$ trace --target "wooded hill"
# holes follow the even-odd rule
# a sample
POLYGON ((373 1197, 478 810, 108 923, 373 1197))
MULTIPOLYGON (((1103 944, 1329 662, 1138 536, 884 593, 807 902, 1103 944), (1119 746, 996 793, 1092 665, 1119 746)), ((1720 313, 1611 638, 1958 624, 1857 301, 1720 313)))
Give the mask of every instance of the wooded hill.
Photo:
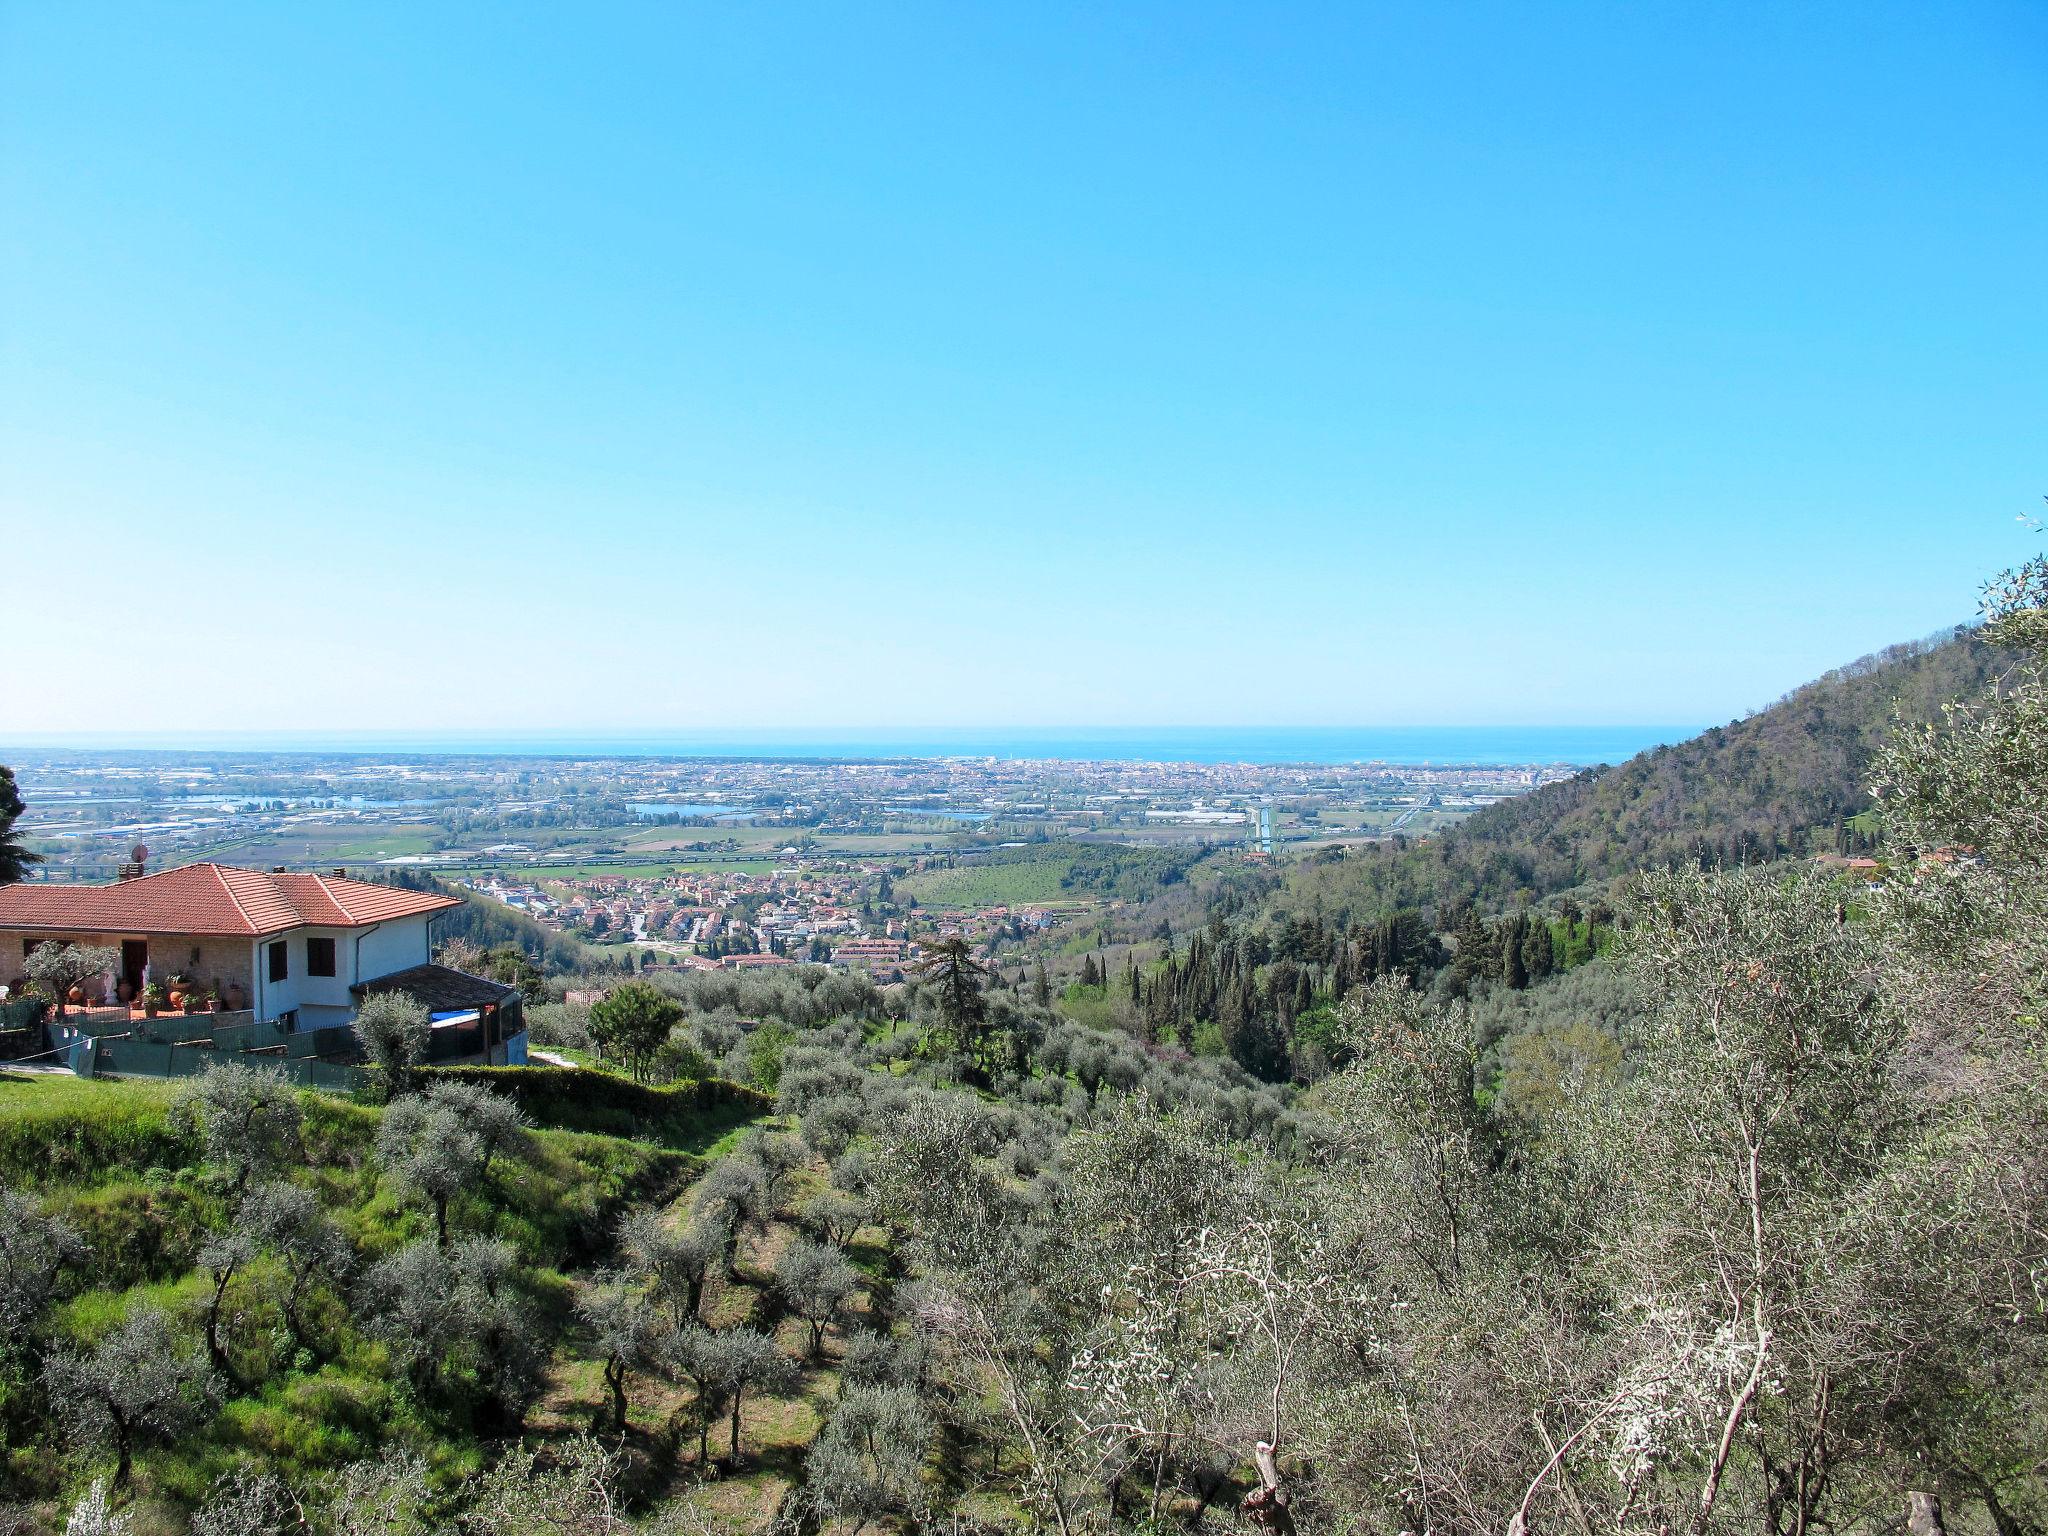
POLYGON ((1830 672, 1756 714, 1611 767, 1599 767, 1487 808, 1437 839, 1414 844, 1384 843, 1346 858, 1341 883, 1359 918, 1390 909, 1439 906, 1462 898, 1500 905, 1525 891, 1539 898, 1649 869, 1693 865, 1726 868, 1855 847, 1861 834, 1849 822, 1870 809, 1866 771, 1897 720, 1928 722, 1952 699, 1981 695, 2016 659, 1968 629, 1890 648, 1830 672))

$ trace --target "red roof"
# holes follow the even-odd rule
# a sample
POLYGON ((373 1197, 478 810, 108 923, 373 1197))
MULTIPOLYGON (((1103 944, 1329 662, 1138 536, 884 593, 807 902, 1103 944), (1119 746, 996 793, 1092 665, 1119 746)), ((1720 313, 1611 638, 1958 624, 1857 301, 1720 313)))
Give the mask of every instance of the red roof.
POLYGON ((268 873, 200 862, 107 886, 25 883, 0 886, 0 929, 58 930, 66 932, 259 936, 304 926, 367 927, 391 919, 441 911, 461 905, 459 898, 332 876, 297 873, 268 873))

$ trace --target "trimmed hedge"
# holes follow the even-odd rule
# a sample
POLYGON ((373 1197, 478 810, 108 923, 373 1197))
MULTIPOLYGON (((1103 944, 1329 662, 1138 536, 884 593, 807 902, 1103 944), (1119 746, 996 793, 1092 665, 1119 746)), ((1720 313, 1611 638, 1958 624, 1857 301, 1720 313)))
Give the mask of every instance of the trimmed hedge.
POLYGON ((687 1151, 701 1151, 734 1126, 773 1113, 774 1098, 751 1088, 719 1079, 660 1086, 640 1084, 610 1073, 580 1068, 459 1066, 424 1070, 422 1078, 478 1083, 513 1099, 536 1125, 654 1142, 687 1151))

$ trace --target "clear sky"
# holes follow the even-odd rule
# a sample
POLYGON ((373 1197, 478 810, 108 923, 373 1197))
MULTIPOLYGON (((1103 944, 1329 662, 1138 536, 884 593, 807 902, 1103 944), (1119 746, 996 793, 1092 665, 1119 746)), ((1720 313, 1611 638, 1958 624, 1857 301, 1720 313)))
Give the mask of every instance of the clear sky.
POLYGON ((2040 549, 2023 523, 2048 491, 2048 6, 2030 4, 882 5, 4 4, 0 38, 0 731, 717 725, 1662 723, 1725 720, 1858 653, 1968 617, 1980 578, 2040 549))

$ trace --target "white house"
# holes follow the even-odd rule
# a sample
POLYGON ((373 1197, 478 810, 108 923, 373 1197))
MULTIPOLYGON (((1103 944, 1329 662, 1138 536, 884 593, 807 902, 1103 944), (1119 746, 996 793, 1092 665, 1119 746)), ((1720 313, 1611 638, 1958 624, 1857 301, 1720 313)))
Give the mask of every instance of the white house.
POLYGON ((463 1033, 464 1055, 490 1061, 524 1060, 523 1023, 517 990, 433 965, 428 924, 435 915, 462 905, 457 897, 319 874, 253 870, 199 863, 99 886, 25 882, 0 887, 0 980, 19 980, 28 955, 45 942, 72 942, 114 948, 120 957, 116 972, 87 984, 88 1004, 139 1004, 146 984, 185 983, 256 1022, 297 1034, 348 1025, 362 996, 402 981, 454 1024, 481 1020, 481 1028, 463 1033), (518 1034, 516 1057, 506 1048, 518 1034))

